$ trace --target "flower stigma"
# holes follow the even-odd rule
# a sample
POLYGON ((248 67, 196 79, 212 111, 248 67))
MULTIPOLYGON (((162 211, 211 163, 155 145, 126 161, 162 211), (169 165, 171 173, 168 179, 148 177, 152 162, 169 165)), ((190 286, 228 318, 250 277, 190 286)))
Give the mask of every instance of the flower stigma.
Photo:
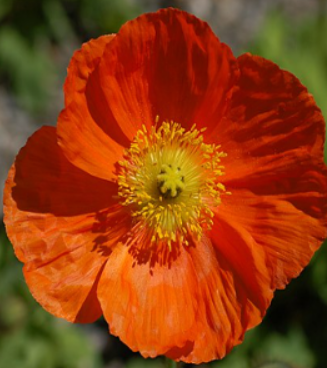
POLYGON ((158 185, 159 190, 162 195, 166 198, 175 198, 183 190, 184 186, 184 177, 181 173, 181 168, 173 164, 163 164, 161 168, 160 174, 157 175, 158 185))
POLYGON ((188 246, 191 241, 195 242, 200 240, 204 232, 211 230, 213 223, 214 210, 221 202, 221 193, 230 194, 219 180, 220 176, 224 175, 224 167, 221 163, 221 159, 227 155, 220 150, 220 145, 204 143, 203 134, 205 128, 198 130, 195 124, 188 131, 175 122, 164 121, 157 130, 157 125, 153 126, 148 130, 144 124, 138 131, 130 147, 124 154, 124 160, 119 161, 120 171, 118 176, 119 194, 123 206, 129 207, 134 221, 129 243, 136 243, 149 241, 153 243, 166 243, 170 251, 174 243, 188 246))

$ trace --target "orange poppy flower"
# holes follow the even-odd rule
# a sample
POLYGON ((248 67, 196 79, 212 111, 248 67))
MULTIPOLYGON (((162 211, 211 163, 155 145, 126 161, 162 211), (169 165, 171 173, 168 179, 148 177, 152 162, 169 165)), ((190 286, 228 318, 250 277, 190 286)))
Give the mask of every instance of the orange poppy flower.
POLYGON ((7 179, 4 195, 5 224, 17 256, 24 264, 24 276, 34 298, 49 312, 72 322, 93 322, 103 314, 109 324, 111 333, 117 336, 134 351, 139 351, 145 357, 164 355, 176 360, 198 363, 220 358, 242 341, 245 331, 261 322, 276 289, 282 288, 305 267, 327 234, 327 171, 323 161, 324 120, 312 97, 295 77, 268 60, 248 54, 235 58, 228 46, 220 42, 206 23, 187 13, 172 8, 147 14, 125 24, 116 35, 100 37, 85 44, 72 57, 65 86, 65 107, 59 117, 57 127, 43 127, 33 135, 19 153, 7 179))

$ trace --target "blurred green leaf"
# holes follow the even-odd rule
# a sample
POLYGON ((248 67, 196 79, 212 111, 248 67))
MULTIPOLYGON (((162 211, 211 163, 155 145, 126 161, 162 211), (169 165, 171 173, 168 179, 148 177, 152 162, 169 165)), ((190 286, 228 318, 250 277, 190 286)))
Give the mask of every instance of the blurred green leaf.
POLYGON ((287 335, 273 333, 268 336, 260 347, 257 353, 257 359, 264 361, 278 361, 287 363, 301 367, 310 368, 314 367, 315 362, 315 358, 302 331, 298 328, 293 327, 287 335))
POLYGON ((37 45, 32 48, 26 41, 22 35, 14 28, 10 26, 5 26, 0 29, 0 72, 6 71, 10 78, 10 82, 22 105, 32 111, 40 111, 46 108, 49 101, 49 93, 48 86, 53 82, 54 72, 54 65, 49 56, 44 49, 38 50, 37 45))
POLYGON ((9 13, 12 7, 13 0, 0 0, 0 21, 9 13))
POLYGON ((52 32, 52 34, 58 43, 63 44, 68 43, 68 40, 73 40, 76 38, 75 33, 63 5, 60 1, 54 0, 47 0, 43 1, 42 5, 46 19, 52 32))
POLYGON ((140 14, 141 13, 141 9, 127 0, 96 0, 96 7, 93 1, 83 0, 82 3, 80 15, 86 29, 92 30, 92 33, 116 33, 122 24, 140 14))

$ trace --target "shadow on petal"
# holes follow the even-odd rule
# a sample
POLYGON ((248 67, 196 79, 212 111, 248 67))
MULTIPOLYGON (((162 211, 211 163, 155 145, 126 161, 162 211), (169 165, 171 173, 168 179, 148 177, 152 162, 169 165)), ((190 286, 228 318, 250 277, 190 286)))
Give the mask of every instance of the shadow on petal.
POLYGON ((56 129, 52 127, 43 127, 32 136, 18 154, 15 163, 14 185, 12 191, 12 196, 19 210, 34 213, 51 213, 57 216, 72 216, 99 211, 99 210, 109 207, 116 202, 115 195, 117 194, 118 188, 116 183, 97 178, 72 165, 65 157, 57 143, 56 129))

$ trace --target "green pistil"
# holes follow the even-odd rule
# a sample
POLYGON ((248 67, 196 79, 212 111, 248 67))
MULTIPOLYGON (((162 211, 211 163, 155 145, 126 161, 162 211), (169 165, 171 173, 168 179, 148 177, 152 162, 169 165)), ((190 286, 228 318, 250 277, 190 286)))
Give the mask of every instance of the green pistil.
POLYGON ((161 168, 161 172, 157 175, 158 187, 161 194, 166 198, 176 198, 181 192, 184 188, 184 177, 181 173, 181 168, 173 164, 163 164, 161 168))

